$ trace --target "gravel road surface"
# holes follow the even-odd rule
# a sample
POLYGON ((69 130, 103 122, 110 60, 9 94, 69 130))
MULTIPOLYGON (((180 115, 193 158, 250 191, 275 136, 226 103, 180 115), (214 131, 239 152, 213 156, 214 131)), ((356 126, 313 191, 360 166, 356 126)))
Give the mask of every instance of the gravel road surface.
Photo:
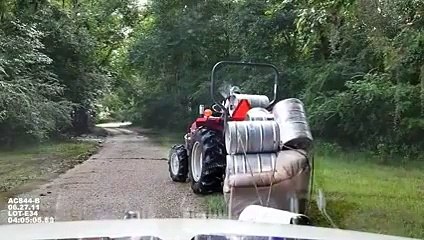
MULTIPOLYGON (((167 161, 168 149, 154 143, 146 137, 126 128, 108 127, 109 135, 103 145, 102 149, 88 160, 72 169, 50 182, 30 192, 21 195, 18 197, 39 197, 41 201, 39 215, 43 217, 54 217, 55 221, 80 220, 121 219, 127 210, 139 211, 143 217, 156 218, 187 217, 190 212, 203 212, 202 198, 193 194, 188 184, 172 182, 169 177, 167 161)), ((0 211, 0 223, 7 223, 7 211, 0 211)))

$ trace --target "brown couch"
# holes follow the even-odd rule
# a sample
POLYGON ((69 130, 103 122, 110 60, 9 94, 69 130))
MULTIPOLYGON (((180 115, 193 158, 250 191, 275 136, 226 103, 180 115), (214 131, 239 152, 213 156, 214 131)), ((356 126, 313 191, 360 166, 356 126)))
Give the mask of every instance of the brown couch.
MULTIPOLYGON (((227 157, 227 167, 226 176, 224 182, 224 196, 228 206, 229 214, 231 218, 238 218, 243 209, 249 205, 256 204, 299 213, 304 213, 309 194, 310 173, 311 173, 310 163, 305 151, 299 150, 286 150, 278 152, 273 161, 269 161, 272 166, 259 166, 251 167, 254 171, 237 172, 234 166, 247 163, 241 163, 245 157, 227 157), (268 170, 274 168, 275 161, 275 172, 268 170), (262 171, 258 169, 269 169, 266 171, 262 171), (239 161, 236 163, 230 161, 239 161)), ((258 165, 264 164, 259 161, 258 165)))

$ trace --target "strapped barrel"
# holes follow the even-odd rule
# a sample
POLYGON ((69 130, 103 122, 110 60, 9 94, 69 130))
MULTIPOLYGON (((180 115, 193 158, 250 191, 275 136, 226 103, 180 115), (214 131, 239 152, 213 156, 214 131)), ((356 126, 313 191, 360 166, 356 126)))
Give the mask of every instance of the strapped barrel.
POLYGON ((234 121, 228 123, 225 134, 225 141, 226 149, 228 154, 260 153, 269 152, 277 152, 279 148, 280 136, 280 132, 278 124, 274 121, 234 121))

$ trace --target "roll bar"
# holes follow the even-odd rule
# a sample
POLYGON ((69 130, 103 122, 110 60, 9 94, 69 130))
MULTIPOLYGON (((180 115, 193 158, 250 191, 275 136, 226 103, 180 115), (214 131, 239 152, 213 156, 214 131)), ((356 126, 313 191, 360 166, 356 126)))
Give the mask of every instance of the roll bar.
POLYGON ((276 101, 277 95, 278 82, 279 78, 279 73, 275 65, 272 64, 262 63, 240 62, 238 61, 221 61, 217 63, 216 63, 213 68, 211 72, 211 87, 210 91, 212 99, 218 106, 225 110, 226 114, 227 112, 227 108, 226 110, 223 104, 216 100, 215 95, 215 75, 218 68, 219 67, 226 65, 252 66, 253 67, 271 68, 273 70, 274 74, 274 86, 273 93, 274 95, 272 100, 269 105, 271 105, 276 101))

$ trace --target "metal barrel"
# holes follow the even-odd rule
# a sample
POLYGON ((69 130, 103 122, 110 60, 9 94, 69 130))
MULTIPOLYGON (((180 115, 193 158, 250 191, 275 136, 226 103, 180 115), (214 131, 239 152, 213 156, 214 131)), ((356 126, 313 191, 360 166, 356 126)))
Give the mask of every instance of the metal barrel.
POLYGON ((280 142, 282 146, 287 146, 295 148, 306 149, 310 148, 313 140, 309 125, 307 121, 306 115, 303 104, 299 99, 291 98, 280 101, 274 105, 272 112, 275 117, 275 121, 279 124, 280 134, 280 142))
POLYGON ((233 175, 247 173, 254 173, 269 172, 276 168, 275 167, 277 157, 277 153, 261 153, 257 154, 247 154, 227 155, 227 175, 233 175))
POLYGON ((241 94, 234 94, 233 96, 232 94, 228 101, 228 106, 230 115, 232 115, 241 100, 247 100, 249 103, 251 108, 257 108, 255 107, 265 108, 270 104, 269 99, 267 96, 263 95, 259 95, 241 94))
POLYGON ((274 120, 274 115, 272 114, 264 108, 261 108, 257 107, 249 110, 246 115, 247 116, 246 119, 250 121, 261 121, 274 120))
POLYGON ((226 149, 228 154, 258 153, 267 152, 277 152, 279 149, 280 137, 280 133, 278 124, 274 121, 233 121, 228 123, 225 132, 225 141, 226 149))
POLYGON ((265 108, 269 105, 270 102, 268 97, 265 95, 260 95, 242 94, 234 94, 236 100, 240 101, 238 100, 246 99, 249 103, 252 108, 258 107, 265 108))

